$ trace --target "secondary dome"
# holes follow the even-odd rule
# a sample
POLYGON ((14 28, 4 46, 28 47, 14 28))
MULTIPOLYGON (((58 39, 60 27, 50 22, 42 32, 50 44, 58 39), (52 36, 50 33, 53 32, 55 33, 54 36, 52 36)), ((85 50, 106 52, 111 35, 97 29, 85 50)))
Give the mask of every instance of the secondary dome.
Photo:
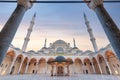
POLYGON ((53 61, 56 62, 66 62, 66 60, 63 56, 60 56, 56 57, 57 58, 53 61))

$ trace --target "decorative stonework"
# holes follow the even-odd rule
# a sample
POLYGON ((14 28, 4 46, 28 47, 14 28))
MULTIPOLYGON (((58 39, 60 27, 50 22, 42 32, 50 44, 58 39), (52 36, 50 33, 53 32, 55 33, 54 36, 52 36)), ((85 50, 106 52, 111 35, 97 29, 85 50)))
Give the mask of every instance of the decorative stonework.
POLYGON ((25 7, 26 10, 30 9, 33 5, 34 4, 29 2, 32 0, 16 0, 18 1, 18 5, 23 5, 21 6, 25 7))
POLYGON ((103 0, 90 0, 90 3, 86 2, 89 0, 84 0, 87 4, 89 8, 94 10, 97 6, 102 5, 103 5, 103 0))

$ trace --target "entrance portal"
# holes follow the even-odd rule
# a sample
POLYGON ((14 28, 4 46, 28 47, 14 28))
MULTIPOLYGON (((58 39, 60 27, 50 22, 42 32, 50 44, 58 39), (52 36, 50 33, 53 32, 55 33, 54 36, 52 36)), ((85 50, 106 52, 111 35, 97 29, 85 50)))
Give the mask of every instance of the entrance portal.
POLYGON ((63 76, 64 74, 64 68, 62 66, 58 66, 57 69, 57 76, 63 76))

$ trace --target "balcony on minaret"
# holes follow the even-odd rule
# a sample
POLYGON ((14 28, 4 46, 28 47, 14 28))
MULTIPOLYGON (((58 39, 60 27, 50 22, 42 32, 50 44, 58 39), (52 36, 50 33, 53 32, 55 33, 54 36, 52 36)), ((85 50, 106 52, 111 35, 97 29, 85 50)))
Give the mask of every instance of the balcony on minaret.
POLYGON ((23 39, 26 41, 27 41, 31 40, 28 38, 23 39))
POLYGON ((32 30, 33 29, 29 28, 28 31, 32 32, 32 30))
POLYGON ((30 21, 32 22, 30 23, 34 25, 36 23, 34 21, 30 21))

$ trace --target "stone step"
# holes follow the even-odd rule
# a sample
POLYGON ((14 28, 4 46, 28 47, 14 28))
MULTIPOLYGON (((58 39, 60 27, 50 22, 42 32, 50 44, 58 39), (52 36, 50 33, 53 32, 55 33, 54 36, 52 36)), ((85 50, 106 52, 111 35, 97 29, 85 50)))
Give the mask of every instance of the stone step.
POLYGON ((0 76, 0 80, 120 80, 120 76, 110 75, 97 75, 91 74, 93 75, 86 74, 88 75, 82 74, 78 75, 66 76, 54 76, 52 77, 48 75, 44 75, 34 74, 26 74, 22 75, 12 75, 0 76))

